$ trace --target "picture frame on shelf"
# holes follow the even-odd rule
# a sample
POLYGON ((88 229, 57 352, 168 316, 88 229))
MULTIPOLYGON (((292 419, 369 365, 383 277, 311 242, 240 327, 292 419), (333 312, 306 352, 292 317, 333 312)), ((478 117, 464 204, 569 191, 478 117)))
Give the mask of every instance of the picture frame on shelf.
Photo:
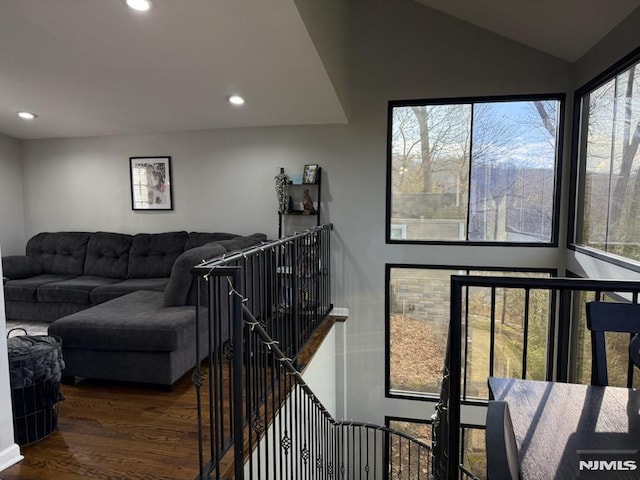
POLYGON ((171 177, 171 156, 155 156, 153 157, 130 157, 130 175, 132 210, 173 210, 172 186, 171 177))
POLYGON ((306 164, 303 171, 302 182, 304 184, 316 184, 318 179, 318 164, 306 164))

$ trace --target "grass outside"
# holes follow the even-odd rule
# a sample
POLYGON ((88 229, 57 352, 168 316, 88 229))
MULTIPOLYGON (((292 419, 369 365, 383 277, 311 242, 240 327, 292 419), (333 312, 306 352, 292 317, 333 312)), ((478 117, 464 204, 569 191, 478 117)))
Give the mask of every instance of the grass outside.
MULTIPOLYGON (((390 323, 391 340, 390 351, 390 379, 391 387, 395 390, 424 393, 438 395, 442 376, 446 346, 446 332, 439 333, 429 321, 419 317, 396 315, 392 315, 390 323)), ((489 352, 490 339, 489 322, 480 319, 471 321, 472 328, 469 333, 467 379, 467 396, 486 398, 488 394, 487 385, 487 378, 489 374, 489 352)), ((506 324, 497 326, 494 365, 494 374, 506 376, 518 376, 522 369, 522 331, 517 327, 506 324)))

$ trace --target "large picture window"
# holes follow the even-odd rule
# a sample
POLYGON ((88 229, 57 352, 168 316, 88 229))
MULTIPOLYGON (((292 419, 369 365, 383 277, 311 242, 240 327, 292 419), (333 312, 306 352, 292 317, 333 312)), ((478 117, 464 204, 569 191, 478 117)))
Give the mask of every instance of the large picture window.
POLYGON ((391 243, 402 242, 485 242, 547 244, 556 242, 555 219, 556 193, 563 95, 520 98, 504 97, 481 100, 464 99, 411 102, 390 102, 388 129, 387 241, 391 243))
POLYGON ((580 177, 578 205, 578 227, 576 233, 576 243, 634 260, 640 260, 640 223, 637 218, 640 212, 640 156, 638 152, 640 144, 640 52, 631 59, 623 62, 601 81, 579 90, 577 103, 580 111, 579 153, 578 158, 580 177))

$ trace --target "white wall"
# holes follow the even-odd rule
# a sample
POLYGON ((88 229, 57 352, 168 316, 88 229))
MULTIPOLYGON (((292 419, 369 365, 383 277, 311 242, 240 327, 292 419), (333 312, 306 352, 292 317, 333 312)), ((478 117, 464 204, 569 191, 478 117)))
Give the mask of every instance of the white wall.
MULTIPOLYGON (((8 358, 6 336, 6 324, 3 289, 0 289, 0 472, 22 459, 18 445, 14 443, 13 418, 9 375, 8 358)), ((2 266, 0 263, 0 278, 2 275, 2 266)))
POLYGON ((23 254, 25 241, 22 178, 22 172, 20 154, 20 142, 10 137, 0 134, 0 244, 3 248, 5 255, 23 254))
POLYGON ((336 323, 323 341, 304 371, 303 378, 307 384, 334 419, 340 419, 343 410, 338 393, 343 391, 342 385, 335 379, 341 377, 341 372, 338 371, 340 365, 337 348, 340 344, 339 340, 344 333, 344 324, 340 322, 336 323))
MULTIPOLYGON (((342 375, 335 370, 340 368, 339 355, 337 348, 340 344, 339 339, 344 335, 344 323, 338 322, 330 330, 305 368, 303 375, 304 380, 320 402, 334 419, 339 420, 343 419, 337 391, 342 391, 341 384, 335 380, 342 375)), ((292 458, 288 456, 283 459, 285 463, 281 464, 282 458, 274 460, 269 454, 274 450, 272 438, 282 438, 285 433, 280 431, 284 423, 286 429, 287 420, 278 421, 283 414, 281 410, 270 424, 265 435, 252 455, 251 460, 245 464, 245 477, 249 479, 249 472, 252 467, 256 471, 269 471, 268 478, 275 478, 278 472, 286 471, 285 465, 298 465, 301 445, 292 445, 290 452, 292 458)), ((289 437, 294 443, 305 439, 307 434, 313 435, 314 431, 312 425, 302 422, 303 428, 294 432, 289 432, 289 437)), ((288 396, 288 416, 292 410, 297 408, 296 403, 300 398, 304 398, 305 393, 298 391, 297 396, 292 393, 288 396)), ((307 412, 294 413, 304 420, 307 412)), ((310 479, 318 477, 312 472, 310 479)))
POLYGON ((242 129, 101 138, 26 141, 24 148, 25 230, 28 237, 42 230, 106 230, 135 233, 181 229, 246 233, 262 231, 274 238, 277 233, 277 204, 273 179, 281 165, 290 173, 301 173, 304 163, 317 163, 323 167, 323 198, 325 218, 334 223, 334 305, 349 308, 350 316, 345 325, 346 363, 344 383, 347 391, 337 393, 346 403, 345 417, 382 424, 385 415, 427 417, 431 414, 423 403, 386 399, 384 395, 384 263, 407 263, 470 266, 556 267, 564 262, 564 248, 515 248, 506 256, 504 248, 451 246, 405 246, 384 244, 387 101, 398 99, 540 93, 572 92, 574 66, 451 18, 409 0, 354 0, 351 20, 350 125, 242 129), (172 155, 175 210, 171 212, 132 212, 130 206, 128 156, 172 155))

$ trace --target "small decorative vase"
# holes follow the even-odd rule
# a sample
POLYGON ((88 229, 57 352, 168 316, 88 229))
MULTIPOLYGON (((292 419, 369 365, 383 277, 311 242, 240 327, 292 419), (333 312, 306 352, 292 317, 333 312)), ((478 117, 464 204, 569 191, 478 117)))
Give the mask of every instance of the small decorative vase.
POLYGON ((274 177, 275 183, 275 188, 278 200, 278 210, 279 214, 285 214, 289 209, 290 199, 287 193, 290 180, 288 176, 284 171, 284 168, 280 168, 280 173, 274 177))

